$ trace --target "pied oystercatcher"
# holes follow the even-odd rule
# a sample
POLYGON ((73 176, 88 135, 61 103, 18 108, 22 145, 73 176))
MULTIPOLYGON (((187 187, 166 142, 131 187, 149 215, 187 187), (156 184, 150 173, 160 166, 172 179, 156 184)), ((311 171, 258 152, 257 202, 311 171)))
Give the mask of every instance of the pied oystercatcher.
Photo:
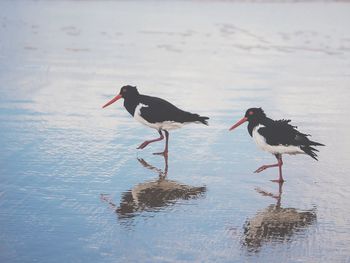
POLYGON ((191 123, 201 123, 208 125, 207 121, 209 118, 190 113, 182 110, 167 101, 160 98, 148 96, 140 94, 135 86, 126 85, 122 87, 118 95, 103 106, 103 109, 121 98, 124 98, 124 106, 129 113, 139 122, 149 127, 157 130, 160 136, 159 138, 151 140, 147 140, 140 145, 137 149, 143 149, 149 144, 154 142, 163 140, 164 138, 162 131, 165 133, 166 142, 164 151, 159 153, 153 153, 155 154, 168 155, 168 148, 169 130, 180 128, 186 124, 191 123))
POLYGON ((272 181, 279 182, 283 182, 282 171, 282 167, 283 163, 282 158, 282 154, 307 154, 317 161, 317 155, 316 153, 318 150, 311 146, 324 146, 324 144, 312 141, 307 138, 310 134, 303 134, 296 129, 297 127, 289 124, 290 120, 273 120, 267 117, 262 109, 263 108, 251 108, 246 111, 245 116, 230 128, 231 131, 248 120, 248 132, 253 138, 256 144, 263 150, 272 153, 277 158, 278 162, 277 164, 269 165, 263 165, 254 172, 258 173, 268 168, 275 167, 279 167, 279 179, 272 181))

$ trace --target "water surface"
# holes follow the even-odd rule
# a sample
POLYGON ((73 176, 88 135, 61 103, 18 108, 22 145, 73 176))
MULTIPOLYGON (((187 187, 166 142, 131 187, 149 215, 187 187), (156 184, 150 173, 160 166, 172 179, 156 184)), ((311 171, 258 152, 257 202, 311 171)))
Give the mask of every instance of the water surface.
POLYGON ((350 6, 347 2, 251 3, 220 1, 1 1, 0 6, 0 159, 0 262, 212 262, 305 262, 350 262, 349 160, 350 152, 349 98, 350 69, 350 6), (228 132, 228 128, 244 115, 246 108, 262 106, 269 117, 288 118, 303 132, 313 134, 313 139, 328 145, 320 150, 319 163, 306 156, 285 156, 284 175, 286 182, 282 187, 269 181, 277 178, 277 170, 270 169, 260 174, 252 172, 261 165, 275 162, 274 157, 258 150, 243 126, 233 132, 228 132), (125 84, 137 85, 140 92, 165 98, 182 108, 210 117, 210 126, 192 125, 170 133, 170 154, 168 160, 151 154, 164 148, 162 143, 156 143, 139 152, 136 147, 145 140, 157 137, 158 133, 135 122, 119 103, 102 110, 101 106, 125 84))

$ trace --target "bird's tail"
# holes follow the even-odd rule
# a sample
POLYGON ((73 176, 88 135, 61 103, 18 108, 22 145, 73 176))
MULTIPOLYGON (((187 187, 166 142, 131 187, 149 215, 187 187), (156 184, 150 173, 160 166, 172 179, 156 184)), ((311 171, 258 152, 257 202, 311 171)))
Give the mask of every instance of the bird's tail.
POLYGON ((208 121, 206 121, 210 118, 209 117, 205 117, 197 115, 197 120, 195 121, 198 121, 208 126, 208 121))
MULTIPOLYGON (((316 153, 317 151, 318 153, 318 150, 310 146, 301 146, 302 147, 300 147, 302 151, 303 149, 303 151, 314 159, 318 161, 317 157, 318 159, 318 157, 316 153)), ((321 144, 320 144, 320 145, 324 146, 321 144)))
POLYGON ((309 145, 316 146, 326 146, 324 144, 313 141, 310 140, 309 143, 309 145))

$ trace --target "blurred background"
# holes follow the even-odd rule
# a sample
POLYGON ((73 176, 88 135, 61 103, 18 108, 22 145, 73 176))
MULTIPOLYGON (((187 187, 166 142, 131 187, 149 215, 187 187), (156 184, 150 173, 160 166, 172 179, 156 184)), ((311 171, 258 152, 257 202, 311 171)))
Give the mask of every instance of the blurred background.
POLYGON ((299 262, 350 262, 349 160, 350 152, 349 95, 350 73, 350 3, 346 1, 65 1, 57 0, 19 1, 2 0, 0 7, 0 262, 299 262), (301 132, 313 134, 311 138, 327 145, 320 150, 318 163, 307 156, 285 156, 284 175, 286 181, 282 187, 269 180, 277 178, 277 169, 271 169, 259 174, 252 173, 261 165, 276 162, 274 157, 257 149, 244 126, 230 133, 227 129, 244 115, 246 108, 261 106, 272 119, 291 119, 301 132), (143 140, 156 138, 158 134, 134 121, 120 102, 102 110, 101 106, 118 93, 122 85, 136 85, 141 93, 164 98, 183 109, 210 117, 209 126, 192 125, 170 133, 170 152, 168 161, 151 153, 163 149, 163 142, 153 144, 141 151, 135 149, 143 140))

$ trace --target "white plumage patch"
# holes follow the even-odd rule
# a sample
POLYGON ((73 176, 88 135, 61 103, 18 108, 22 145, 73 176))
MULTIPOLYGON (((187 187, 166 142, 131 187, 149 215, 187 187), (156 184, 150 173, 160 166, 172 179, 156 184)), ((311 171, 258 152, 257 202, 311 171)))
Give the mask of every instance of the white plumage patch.
POLYGON ((154 123, 151 123, 144 119, 141 115, 141 109, 145 107, 149 107, 149 105, 146 105, 141 103, 136 106, 134 114, 134 119, 143 124, 151 128, 153 128, 157 130, 167 130, 167 131, 180 128, 184 126, 184 125, 188 123, 182 123, 171 121, 166 121, 154 123))
POLYGON ((301 150, 299 146, 289 145, 290 146, 280 145, 271 145, 267 144, 265 137, 261 135, 258 131, 259 128, 265 127, 266 126, 260 124, 254 128, 252 134, 254 140, 258 147, 265 151, 266 151, 273 154, 305 154, 305 152, 301 150))

